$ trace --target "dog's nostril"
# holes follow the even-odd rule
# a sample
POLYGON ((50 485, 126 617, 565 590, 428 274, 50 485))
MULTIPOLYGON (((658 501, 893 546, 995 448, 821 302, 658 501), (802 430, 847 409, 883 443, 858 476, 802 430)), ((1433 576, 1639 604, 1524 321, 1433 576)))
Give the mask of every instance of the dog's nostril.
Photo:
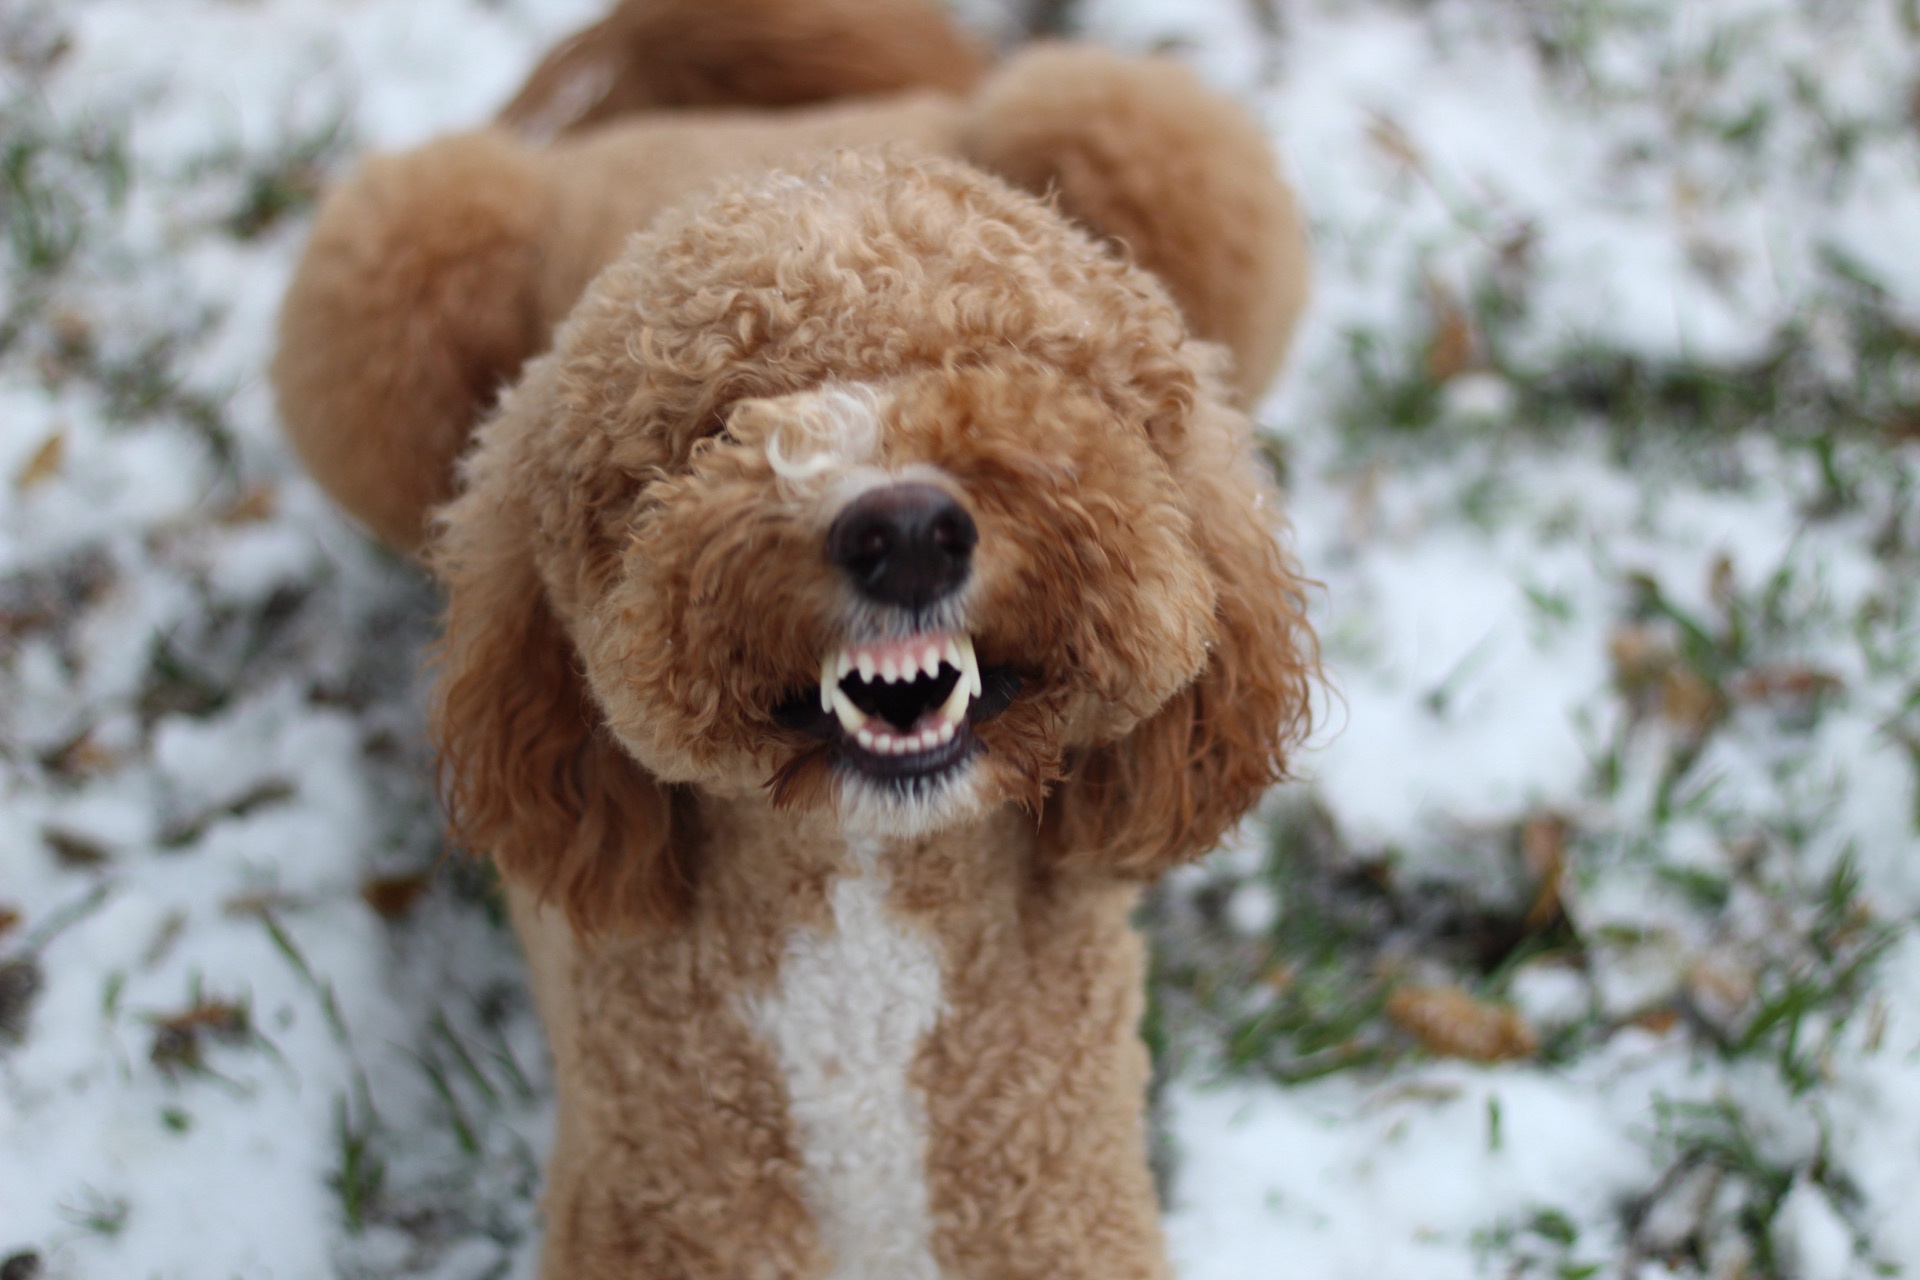
POLYGON ((870 490, 854 500, 838 515, 828 533, 828 557, 850 576, 859 590, 872 600, 919 610, 949 595, 965 582, 978 533, 971 517, 955 498, 932 484, 907 483, 870 490))

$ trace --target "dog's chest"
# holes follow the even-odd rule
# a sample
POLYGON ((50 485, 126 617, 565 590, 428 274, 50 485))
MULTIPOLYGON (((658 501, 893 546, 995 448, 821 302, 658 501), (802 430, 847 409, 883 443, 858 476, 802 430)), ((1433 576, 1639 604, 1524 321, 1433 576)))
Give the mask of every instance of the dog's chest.
POLYGON ((833 1261, 832 1280, 936 1280, 925 1170, 926 1130, 924 1105, 910 1078, 919 1047, 942 1013, 941 970, 932 939, 899 920, 888 910, 886 881, 872 857, 859 857, 865 873, 838 880, 831 891, 832 930, 800 930, 789 940, 774 990, 749 1002, 749 1020, 772 1047, 785 1078, 795 1138, 804 1163, 806 1196, 833 1261))

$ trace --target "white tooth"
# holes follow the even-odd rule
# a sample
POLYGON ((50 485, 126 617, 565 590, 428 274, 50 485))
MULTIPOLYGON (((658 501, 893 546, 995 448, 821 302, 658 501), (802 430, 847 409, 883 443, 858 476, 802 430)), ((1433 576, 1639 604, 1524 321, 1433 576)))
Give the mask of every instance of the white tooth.
POLYGON ((887 683, 897 683, 900 677, 899 667, 895 661, 889 657, 880 663, 880 675, 882 680, 887 683))
POLYGON ((958 673, 961 669, 961 661, 959 651, 953 640, 949 637, 944 642, 942 649, 942 659, 958 673))
POLYGON ((920 673, 918 661, 912 652, 908 651, 903 657, 900 666, 902 679, 910 682, 916 680, 920 673))
POLYGON ((962 635, 957 642, 961 659, 959 668, 967 682, 971 685, 972 695, 977 698, 983 695, 983 687, 973 643, 970 636, 962 635))
POLYGON ((917 753, 924 750, 926 746, 930 745, 922 734, 914 734, 908 736, 904 741, 904 748, 906 753, 917 753))
POLYGON ((842 649, 839 653, 836 666, 835 678, 836 682, 850 673, 854 667, 852 656, 846 649, 842 649))
POLYGON ((941 652, 939 646, 929 645, 922 655, 921 670, 930 678, 936 676, 939 670, 941 662, 941 652))
POLYGON ((970 684, 964 673, 955 683, 947 698, 937 713, 941 720, 951 726, 958 723, 964 718, 970 698, 970 684))
POLYGON ((857 664, 861 676, 864 681, 871 683, 875 677, 875 663, 871 653, 862 652, 859 656, 857 664))
POLYGON ((863 731, 870 718, 854 704, 844 690, 835 685, 832 691, 832 708, 844 730, 851 735, 863 731))
POLYGON ((829 655, 822 663, 820 682, 820 699, 822 711, 829 712, 833 711, 833 693, 837 684, 837 678, 834 674, 837 664, 833 656, 829 655))
POLYGON ((863 728, 856 733, 856 740, 861 748, 870 751, 875 749, 876 737, 871 729, 863 728))
POLYGON ((956 730, 956 723, 952 720, 943 720, 936 733, 936 744, 942 745, 952 740, 956 730))

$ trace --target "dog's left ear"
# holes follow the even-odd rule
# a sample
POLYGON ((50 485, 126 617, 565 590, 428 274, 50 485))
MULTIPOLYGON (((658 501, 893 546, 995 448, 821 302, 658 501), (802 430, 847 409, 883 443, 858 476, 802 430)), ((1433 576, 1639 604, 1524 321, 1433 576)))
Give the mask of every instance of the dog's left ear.
POLYGON ((427 560, 448 594, 430 728, 439 752, 442 797, 454 838, 473 852, 492 857, 504 875, 564 912, 580 932, 617 932, 674 923, 691 902, 691 871, 685 859, 687 817, 675 792, 656 781, 613 739, 577 668, 578 658, 536 565, 534 536, 558 519, 533 507, 534 485, 524 444, 542 428, 537 373, 481 432, 479 446, 463 467, 467 491, 438 514, 427 560))
POLYGON ((1202 399, 1171 462, 1187 495, 1194 541, 1215 587, 1214 638, 1199 676, 1128 735, 1069 760, 1069 775, 1048 800, 1043 815, 1043 839, 1061 865, 1147 878, 1208 851, 1287 772, 1290 754, 1309 731, 1311 682, 1317 669, 1317 649, 1305 616, 1304 585, 1279 540, 1278 501, 1251 449, 1251 428, 1245 417, 1210 397, 1202 399))

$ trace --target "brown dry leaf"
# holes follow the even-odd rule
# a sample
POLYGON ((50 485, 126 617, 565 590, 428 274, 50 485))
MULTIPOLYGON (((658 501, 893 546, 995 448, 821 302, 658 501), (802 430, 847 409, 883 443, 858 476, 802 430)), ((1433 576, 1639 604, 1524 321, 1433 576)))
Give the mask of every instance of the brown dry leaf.
POLYGON ((1424 159, 1410 136, 1399 122, 1390 116, 1376 112, 1370 118, 1367 130, 1368 140, 1392 160, 1415 172, 1425 172, 1424 159))
POLYGON ((94 325, 84 314, 70 309, 62 309, 53 316, 52 329, 56 344, 63 355, 79 354, 91 349, 95 339, 94 325))
POLYGON ((42 839, 63 866, 76 869, 87 869, 99 867, 110 861, 110 852, 104 844, 88 836, 54 827, 42 828, 42 839))
POLYGON ((1722 1030, 1731 1029, 1741 1013, 1753 1001, 1757 988, 1757 979, 1751 968, 1735 955, 1722 951, 1702 955, 1689 967, 1686 977, 1686 987, 1693 1004, 1703 1018, 1722 1030))
POLYGON ((16 491, 23 493, 51 479, 60 472, 65 462, 66 438, 63 430, 55 430, 42 444, 17 474, 14 482, 16 491))
POLYGON ((199 1071, 204 1069, 204 1042, 209 1038, 228 1044, 244 1042, 252 1037, 250 1016, 246 1007, 229 1002, 201 1000, 181 1013, 153 1018, 154 1039, 148 1056, 153 1065, 170 1074, 181 1071, 199 1071))
POLYGON ((0 904, 0 937, 17 927, 22 918, 21 912, 15 907, 5 904, 0 904))
POLYGON ((1390 1019, 1434 1054, 1483 1062, 1492 1062, 1531 1056, 1538 1048, 1538 1036, 1528 1023, 1513 1009, 1484 1002, 1456 986, 1402 986, 1389 997, 1385 1008, 1390 1019))
POLYGON ((51 772, 68 777, 81 777, 101 773, 111 768, 118 758, 113 753, 100 746, 90 730, 57 749, 44 759, 44 765, 51 772))
POLYGON ((1473 323, 1467 312, 1445 287, 1435 283, 1430 286, 1430 303, 1434 321, 1433 332, 1426 351, 1425 361, 1428 377, 1436 384, 1444 383, 1476 367, 1478 342, 1473 323))
POLYGON ((1722 610, 1731 609, 1738 601, 1738 584, 1732 560, 1727 554, 1723 553, 1716 557, 1711 567, 1709 577, 1709 596, 1722 610))
POLYGON ((1553 811, 1543 811, 1528 818, 1521 828, 1521 848, 1525 869, 1538 885, 1536 895, 1522 923, 1529 932, 1545 928, 1561 915, 1561 891, 1566 865, 1566 845, 1570 825, 1563 816, 1553 811))
POLYGON ((431 876, 425 872, 373 878, 363 882, 361 896, 368 906, 384 919, 393 920, 406 915, 431 884, 431 876))
POLYGON ((1676 660, 1670 646, 1651 629, 1627 625, 1618 629, 1609 637, 1608 647, 1616 684, 1627 694, 1636 694, 1656 686, 1676 660))
POLYGON ((253 917, 266 917, 285 910, 295 910, 304 905, 304 900, 298 895, 284 890, 257 890, 234 895, 224 900, 221 905, 222 914, 232 918, 253 917))
POLYGON ((1750 668, 1735 680, 1732 692, 1737 701, 1794 704, 1815 701, 1844 688, 1840 678, 1828 672, 1796 664, 1750 668))
POLYGON ((1882 1047, 1890 1019, 1889 1005, 1883 996, 1876 996, 1869 1007, 1867 1023, 1867 1031, 1863 1045, 1864 1053, 1869 1056, 1879 1053, 1882 1047))
POLYGON ((1667 670, 1660 683, 1660 707, 1663 717, 1680 729, 1696 738, 1702 737, 1718 723, 1725 710, 1725 697, 1717 687, 1698 673, 1676 663, 1667 670))
POLYGON ((231 526, 258 523, 271 518, 278 511, 278 491, 276 487, 262 484, 252 487, 242 494, 218 519, 221 524, 231 526))
POLYGON ((1662 1006, 1639 1014, 1630 1020, 1631 1024, 1659 1035, 1663 1035, 1672 1030, 1679 1020, 1679 1011, 1671 1006, 1662 1006))

